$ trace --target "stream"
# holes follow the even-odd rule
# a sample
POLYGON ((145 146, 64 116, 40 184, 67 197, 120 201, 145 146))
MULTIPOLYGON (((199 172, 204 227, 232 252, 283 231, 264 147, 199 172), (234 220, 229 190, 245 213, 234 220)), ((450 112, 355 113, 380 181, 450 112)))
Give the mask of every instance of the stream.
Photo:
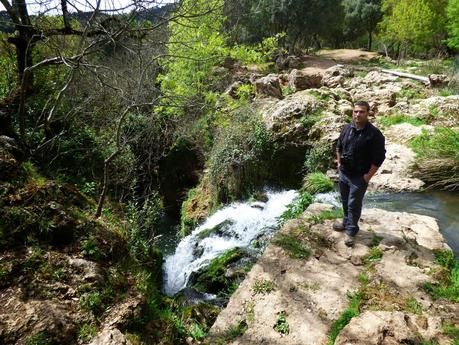
MULTIPOLYGON (((295 190, 277 192, 267 191, 268 200, 264 203, 251 201, 234 203, 221 209, 208 218, 204 223, 193 230, 191 234, 179 240, 177 236, 179 226, 170 219, 166 219, 162 227, 161 236, 157 244, 165 255, 165 261, 163 265, 164 281, 164 292, 168 295, 172 296, 188 285, 188 280, 191 274, 206 266, 210 261, 232 248, 241 247, 256 251, 252 245, 255 241, 264 236, 272 235, 277 229, 277 218, 285 211, 287 206, 298 194, 295 190)), ((435 192, 389 193, 367 194, 364 201, 364 208, 379 208, 391 211, 400 211, 421 214, 436 218, 444 238, 455 254, 459 257, 459 193, 434 191, 435 192)), ((330 203, 340 207, 339 195, 337 192, 316 195, 315 201, 330 203)), ((263 250, 263 246, 258 249, 258 254, 263 250)))

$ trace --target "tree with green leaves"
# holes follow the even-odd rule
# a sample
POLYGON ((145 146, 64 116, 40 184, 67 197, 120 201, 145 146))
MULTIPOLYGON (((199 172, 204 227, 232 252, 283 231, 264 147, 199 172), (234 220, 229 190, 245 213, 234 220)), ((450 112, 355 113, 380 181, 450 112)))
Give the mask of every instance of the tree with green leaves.
POLYGON ((378 23, 382 20, 381 0, 344 0, 343 4, 345 11, 345 19, 347 35, 349 36, 355 37, 365 32, 368 34, 368 41, 367 48, 370 52, 372 48, 373 38, 373 33, 376 31, 378 23))
POLYGON ((449 38, 448 39, 448 45, 452 48, 459 49, 459 19, 458 21, 459 15, 459 0, 449 0, 447 9, 448 27, 449 38))
POLYGON ((384 0, 382 7, 385 15, 381 24, 383 35, 388 41, 391 41, 417 52, 421 51, 425 51, 433 47, 439 49, 442 43, 444 37, 445 27, 446 23, 444 17, 446 6, 446 0, 384 0))

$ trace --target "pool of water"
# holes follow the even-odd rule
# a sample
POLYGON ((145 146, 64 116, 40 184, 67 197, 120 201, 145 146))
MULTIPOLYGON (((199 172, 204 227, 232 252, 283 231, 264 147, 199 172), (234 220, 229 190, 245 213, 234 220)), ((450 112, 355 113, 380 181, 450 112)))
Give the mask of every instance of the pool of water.
POLYGON ((459 192, 452 192, 432 191, 430 192, 391 193, 371 194, 367 194, 364 201, 364 207, 372 207, 384 209, 389 211, 393 211, 415 213, 430 216, 436 218, 441 232, 447 243, 459 258, 459 192))

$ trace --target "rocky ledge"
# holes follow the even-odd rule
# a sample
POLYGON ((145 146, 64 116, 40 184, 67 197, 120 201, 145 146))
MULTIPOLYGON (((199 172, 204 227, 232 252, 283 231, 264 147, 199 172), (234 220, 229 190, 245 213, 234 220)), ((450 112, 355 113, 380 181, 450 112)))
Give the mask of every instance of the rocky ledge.
POLYGON ((442 266, 442 255, 449 252, 435 219, 426 216, 375 209, 364 209, 361 221, 361 229, 354 248, 347 248, 343 242, 343 234, 332 230, 331 206, 324 204, 311 204, 300 218, 287 222, 276 236, 229 301, 227 308, 220 313, 210 332, 210 343, 217 343, 224 338, 227 344, 284 344, 312 345, 330 344, 453 344, 445 332, 445 325, 459 325, 459 305, 434 293, 448 270, 442 266), (240 331, 234 336, 235 329, 240 331))

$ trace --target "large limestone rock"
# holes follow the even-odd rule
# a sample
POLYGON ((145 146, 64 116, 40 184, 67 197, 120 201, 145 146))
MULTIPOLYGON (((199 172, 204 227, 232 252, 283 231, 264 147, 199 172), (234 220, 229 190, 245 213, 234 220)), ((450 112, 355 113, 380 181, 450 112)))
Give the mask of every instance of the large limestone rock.
POLYGON ((288 77, 288 83, 291 88, 297 91, 302 90, 313 88, 320 88, 322 85, 322 74, 316 71, 299 70, 295 69, 291 71, 288 77))
POLYGON ((412 149, 406 146, 386 140, 386 158, 378 172, 370 181, 368 189, 374 191, 394 191, 398 192, 403 191, 416 191, 421 189, 424 184, 420 179, 414 177, 411 167, 415 160, 415 154, 412 149))
POLYGON ((322 107, 322 103, 306 91, 300 91, 288 96, 284 99, 279 101, 271 101, 259 103, 258 107, 268 128, 277 138, 292 141, 304 142, 307 138, 307 134, 306 129, 300 120, 305 117, 311 116, 322 107))
MULTIPOLYGON (((69 301, 61 302, 46 300, 32 300, 24 301, 20 299, 18 295, 14 294, 5 300, 1 298, 2 308, 0 308, 0 338, 7 344, 25 344, 30 337, 41 332, 45 332, 49 336, 63 344, 71 344, 74 338, 82 319, 82 315, 77 312, 78 308, 73 305, 78 302, 69 301)), ((5 296, 8 293, 4 292, 5 296)))
POLYGON ((362 308, 371 308, 372 312, 366 312, 353 320, 337 339, 337 344, 400 344, 405 339, 434 339, 441 342, 441 317, 435 314, 437 308, 431 298, 421 287, 425 282, 429 282, 434 278, 427 273, 435 267, 432 250, 446 247, 435 220, 430 217, 398 212, 390 212, 378 209, 363 209, 361 229, 356 239, 356 245, 351 249, 343 245, 344 234, 332 230, 333 219, 320 223, 311 222, 312 217, 332 207, 322 204, 312 204, 300 218, 286 223, 279 233, 297 238, 298 243, 307 244, 312 254, 308 260, 296 259, 289 256, 289 251, 271 243, 231 298, 226 308, 220 314, 210 331, 210 343, 223 334, 232 326, 244 321, 248 326, 244 334, 228 342, 229 345, 285 344, 290 345, 326 344, 332 324, 348 306, 348 293, 357 290, 359 283, 359 275, 367 269, 364 263, 376 238, 381 240, 377 246, 382 255, 370 273, 370 283, 376 287, 367 292, 362 308), (405 310, 407 301, 414 298, 421 303, 424 314, 417 316, 405 310), (288 334, 279 334, 274 328, 280 312, 284 312, 289 328, 288 334), (262 281, 271 281, 275 289, 265 293, 257 293, 254 287, 262 281), (389 308, 395 312, 378 311, 378 308, 389 308))
POLYGON ((345 83, 347 77, 353 77, 353 71, 349 68, 342 65, 336 65, 325 70, 322 81, 324 85, 331 88, 343 86, 345 83))
POLYGON ((256 91, 258 95, 268 96, 276 98, 281 99, 283 98, 279 80, 278 76, 275 74, 268 74, 270 75, 257 79, 255 82, 256 91))
POLYGON ((440 317, 427 316, 421 316, 413 314, 400 312, 376 311, 367 311, 355 318, 344 328, 335 341, 335 345, 365 345, 372 344, 385 345, 408 344, 414 344, 437 338, 442 332, 442 323, 440 317))

